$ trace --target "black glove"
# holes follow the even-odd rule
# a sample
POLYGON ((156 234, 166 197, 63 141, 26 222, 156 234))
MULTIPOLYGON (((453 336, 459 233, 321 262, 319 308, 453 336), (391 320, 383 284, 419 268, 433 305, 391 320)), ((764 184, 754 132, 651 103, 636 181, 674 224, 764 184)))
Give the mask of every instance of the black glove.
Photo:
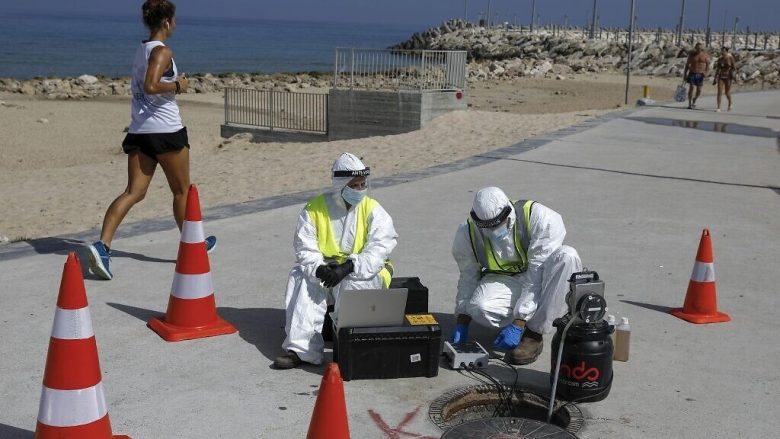
POLYGON ((347 261, 341 264, 329 264, 327 268, 329 273, 325 275, 327 279, 324 279, 324 286, 328 288, 333 288, 345 278, 348 274, 352 273, 354 269, 354 265, 352 260, 348 259, 347 261))
POLYGON ((317 268, 315 275, 319 280, 325 281, 329 278, 330 274, 330 267, 325 265, 322 265, 317 268))

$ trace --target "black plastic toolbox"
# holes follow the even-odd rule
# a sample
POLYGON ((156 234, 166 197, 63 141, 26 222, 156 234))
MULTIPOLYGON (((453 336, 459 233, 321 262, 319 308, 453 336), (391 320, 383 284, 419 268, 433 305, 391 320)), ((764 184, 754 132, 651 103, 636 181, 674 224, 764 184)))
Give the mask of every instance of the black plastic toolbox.
POLYGON ((333 344, 333 360, 338 363, 343 380, 362 379, 384 379, 414 377, 437 377, 441 350, 441 329, 438 324, 410 325, 406 320, 404 326, 361 328, 343 328, 337 331, 333 344))

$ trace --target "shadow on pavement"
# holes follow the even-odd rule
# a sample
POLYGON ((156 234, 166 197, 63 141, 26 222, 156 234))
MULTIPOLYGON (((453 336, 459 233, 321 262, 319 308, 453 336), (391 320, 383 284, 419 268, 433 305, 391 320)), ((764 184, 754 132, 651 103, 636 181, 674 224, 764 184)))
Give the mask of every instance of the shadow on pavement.
POLYGON ((51 254, 66 255, 71 251, 78 251, 80 259, 83 256, 81 251, 86 243, 80 240, 67 238, 55 237, 46 237, 25 241, 39 254, 51 254))
POLYGON ((146 322, 153 317, 164 315, 164 312, 157 311, 116 303, 110 302, 105 303, 111 307, 126 313, 143 321, 146 322))
POLYGON ((111 258, 128 258, 136 260, 143 262, 166 263, 176 263, 176 259, 166 259, 147 256, 139 253, 127 252, 126 251, 111 249, 111 258))
POLYGON ((621 302, 636 306, 643 308, 668 314, 673 308, 673 307, 645 303, 628 300, 620 300, 621 302))
MULTIPOLYGON (((247 342, 255 346, 265 358, 269 360, 269 368, 275 358, 282 353, 281 345, 284 339, 285 310, 269 308, 245 308, 217 307, 217 314, 225 320, 235 326, 240 337, 247 342)), ((107 302, 107 305, 120 311, 124 312, 145 322, 152 318, 164 315, 165 311, 156 311, 119 303, 107 302)), ((323 361, 323 365, 306 365, 300 369, 319 375, 324 375, 324 365, 332 360, 332 353, 326 351, 323 361)))
MULTIPOLYGON (((86 248, 87 243, 81 240, 76 239, 53 237, 47 237, 26 241, 34 250, 37 254, 47 254, 66 255, 72 251, 76 252, 81 264, 82 274, 85 280, 102 280, 90 272, 88 262, 88 252, 86 248)), ((137 260, 142 262, 165 263, 175 263, 175 260, 152 257, 138 253, 128 252, 120 250, 112 249, 112 258, 128 258, 137 260)))
POLYGON ((7 439, 30 439, 34 437, 34 432, 24 429, 18 428, 0 423, 0 438, 7 439))
POLYGON ((244 308, 218 307, 218 314, 237 328, 241 338, 250 344, 254 345, 267 360, 272 361, 282 353, 281 345, 285 337, 284 327, 285 323, 285 310, 272 308, 244 308))

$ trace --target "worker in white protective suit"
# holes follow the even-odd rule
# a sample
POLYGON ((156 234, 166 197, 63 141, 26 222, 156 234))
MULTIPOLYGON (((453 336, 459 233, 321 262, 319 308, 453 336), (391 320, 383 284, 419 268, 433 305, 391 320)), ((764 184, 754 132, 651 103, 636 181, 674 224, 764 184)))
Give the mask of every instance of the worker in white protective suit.
POLYGON ((456 344, 468 339, 468 325, 472 320, 481 325, 501 329, 494 343, 498 348, 507 350, 507 360, 515 365, 529 364, 536 360, 543 348, 543 334, 551 331, 553 320, 566 313, 565 298, 568 291, 568 280, 572 273, 581 271, 581 259, 574 248, 562 244, 566 233, 561 215, 543 205, 530 200, 510 201, 503 191, 496 187, 487 187, 477 192, 469 218, 458 227, 451 252, 460 270, 455 311, 457 322, 451 341, 456 344))
POLYGON ((290 272, 286 293, 286 338, 281 346, 286 352, 274 360, 275 368, 286 369, 297 367, 303 362, 320 364, 323 358, 324 342, 321 334, 328 303, 336 300, 342 290, 389 288, 393 268, 387 259, 397 244, 397 235, 391 217, 377 201, 367 195, 369 169, 354 154, 342 153, 332 166, 332 190, 309 201, 299 215, 293 244, 297 262, 290 272))

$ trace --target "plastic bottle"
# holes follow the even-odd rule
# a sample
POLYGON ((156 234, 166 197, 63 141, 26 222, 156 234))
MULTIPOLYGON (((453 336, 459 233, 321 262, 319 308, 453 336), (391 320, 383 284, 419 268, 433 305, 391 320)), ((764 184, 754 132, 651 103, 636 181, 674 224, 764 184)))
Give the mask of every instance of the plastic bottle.
POLYGON ((630 348, 630 325, 627 317, 622 317, 620 322, 617 326, 615 332, 616 342, 613 359, 619 361, 628 361, 630 348))
POLYGON ((609 326, 613 327, 612 333, 611 331, 610 336, 611 340, 612 338, 613 352, 613 359, 614 357, 614 350, 616 346, 616 338, 614 328, 616 326, 616 320, 614 315, 607 315, 607 319, 606 320, 609 326))

